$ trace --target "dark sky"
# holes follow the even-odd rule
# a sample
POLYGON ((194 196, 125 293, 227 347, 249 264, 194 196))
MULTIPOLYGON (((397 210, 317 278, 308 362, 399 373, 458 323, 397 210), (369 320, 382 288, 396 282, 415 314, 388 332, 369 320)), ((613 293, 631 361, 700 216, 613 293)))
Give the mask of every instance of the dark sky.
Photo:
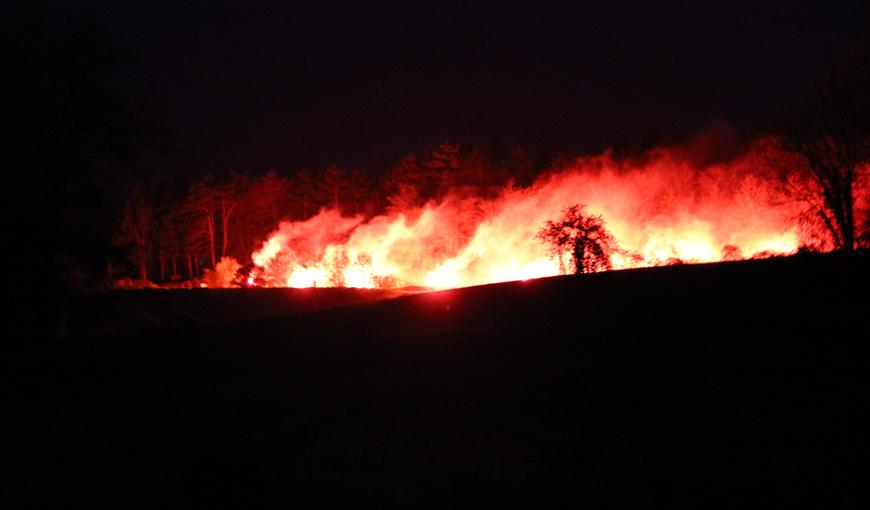
POLYGON ((496 142, 537 151, 559 146, 578 151, 596 150, 608 144, 635 141, 652 132, 680 137, 720 119, 745 127, 764 121, 790 98, 810 87, 868 22, 863 2, 823 2, 797 7, 800 2, 697 2, 675 3, 647 2, 641 7, 612 2, 566 7, 539 1, 515 7, 506 2, 467 5, 408 1, 398 6, 362 6, 360 2, 233 2, 126 2, 62 2, 54 14, 72 23, 96 23, 138 58, 127 79, 155 101, 156 110, 173 133, 180 152, 161 156, 152 163, 166 170, 206 171, 317 168, 333 163, 372 172, 390 165, 406 154, 448 139, 466 144, 496 142))

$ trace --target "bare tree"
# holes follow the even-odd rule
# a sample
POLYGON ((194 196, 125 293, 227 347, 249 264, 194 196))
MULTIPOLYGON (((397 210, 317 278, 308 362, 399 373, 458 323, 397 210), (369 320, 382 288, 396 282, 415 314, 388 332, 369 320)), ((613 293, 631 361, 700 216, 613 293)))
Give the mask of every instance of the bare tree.
POLYGON ((185 200, 184 205, 185 211, 192 220, 193 226, 190 231, 192 244, 200 244, 200 239, 205 240, 206 250, 212 268, 216 266, 215 243, 216 236, 215 225, 215 216, 217 205, 217 194, 211 176, 206 176, 191 187, 185 200))
POLYGON ((229 256, 230 241, 233 236, 231 226, 234 216, 240 203, 242 203, 250 186, 250 180, 245 173, 233 173, 228 179, 216 187, 216 196, 217 204, 216 211, 220 220, 221 236, 221 244, 220 259, 229 256))
POLYGON ((824 225, 837 249, 848 251, 854 250, 862 221, 855 218, 855 188, 859 178, 858 172, 870 155, 870 32, 868 32, 839 65, 834 68, 820 85, 816 94, 800 109, 792 113, 780 129, 782 149, 796 156, 797 171, 806 175, 809 185, 794 188, 801 190, 796 198, 811 205, 811 211, 824 225))
POLYGON ((561 264, 562 257, 566 252, 570 252, 574 266, 575 273, 588 273, 602 271, 611 269, 610 256, 616 249, 616 243, 612 236, 606 228, 602 217, 585 213, 585 205, 575 204, 564 210, 562 216, 556 221, 547 220, 536 236, 550 246, 551 254, 559 258, 561 264))

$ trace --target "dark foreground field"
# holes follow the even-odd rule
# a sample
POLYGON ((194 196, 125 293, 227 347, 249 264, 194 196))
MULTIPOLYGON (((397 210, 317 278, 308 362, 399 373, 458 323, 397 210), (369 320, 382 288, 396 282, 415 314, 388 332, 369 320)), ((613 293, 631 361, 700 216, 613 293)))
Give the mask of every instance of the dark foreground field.
POLYGON ((13 350, 2 355, 3 501, 24 494, 33 505, 52 500, 132 506, 158 501, 183 506, 385 507, 422 508, 539 506, 565 499, 571 506, 772 507, 865 508, 868 424, 861 414, 867 409, 868 257, 864 255, 797 258, 704 266, 688 266, 540 280, 448 291, 285 317, 212 325, 182 322, 132 335, 13 350))
POLYGON ((245 320, 312 312, 344 306, 363 304, 421 292, 420 288, 392 289, 320 288, 302 289, 276 288, 212 289, 156 289, 149 289, 88 293, 70 298, 67 303, 66 319, 64 323, 64 336, 72 339, 109 337, 161 328, 168 330, 197 325, 221 324, 245 320))

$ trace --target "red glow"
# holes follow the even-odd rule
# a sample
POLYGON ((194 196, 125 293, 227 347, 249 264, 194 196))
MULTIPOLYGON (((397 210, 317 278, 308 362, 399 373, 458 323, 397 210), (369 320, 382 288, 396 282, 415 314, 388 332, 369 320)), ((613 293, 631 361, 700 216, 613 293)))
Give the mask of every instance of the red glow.
POLYGON ((784 199, 765 157, 766 148, 761 142, 742 156, 729 162, 695 169, 677 150, 661 149, 649 154, 641 164, 618 161, 609 154, 579 159, 563 170, 542 176, 530 188, 506 188, 495 200, 455 194, 438 203, 371 218, 347 217, 327 208, 305 221, 283 222, 252 256, 266 285, 297 287, 388 287, 419 285, 440 289, 557 275, 565 271, 567 261, 552 257, 535 234, 545 221, 556 218, 567 205, 585 203, 590 213, 602 216, 622 251, 611 256, 611 265, 616 269, 662 265, 678 262, 709 262, 794 253, 800 245, 819 241, 797 221, 803 206, 784 199))

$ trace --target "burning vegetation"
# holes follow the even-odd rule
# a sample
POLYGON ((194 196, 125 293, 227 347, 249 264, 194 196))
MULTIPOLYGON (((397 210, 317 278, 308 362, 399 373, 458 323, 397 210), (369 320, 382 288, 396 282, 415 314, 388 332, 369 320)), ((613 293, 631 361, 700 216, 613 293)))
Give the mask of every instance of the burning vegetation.
MULTIPOLYGON (((522 150, 500 154, 445 144, 405 158, 375 183, 360 173, 331 168, 319 174, 303 171, 288 179, 272 171, 253 180, 239 173, 218 184, 207 178, 182 193, 158 185, 139 189, 128 202, 119 239, 127 242, 142 281, 156 265, 161 283, 185 279, 195 286, 346 287, 382 288, 408 286, 447 288, 581 272, 686 263, 709 262, 791 254, 802 248, 821 251, 845 247, 825 211, 824 193, 816 189, 817 183, 775 139, 766 138, 749 145, 735 156, 711 163, 699 163, 698 155, 682 147, 659 148, 630 159, 609 153, 563 161, 536 173, 522 150)), ((856 166, 852 197, 856 218, 867 217, 867 165, 856 166)))
POLYGON ((538 166, 521 150, 493 150, 447 143, 407 157, 377 178, 333 166, 319 173, 303 170, 288 178, 272 171, 256 178, 236 173, 218 182, 209 177, 189 186, 157 180, 138 188, 127 202, 116 239, 143 282, 156 279, 160 285, 185 280, 190 286, 377 287, 421 286, 446 288, 581 272, 672 264, 726 261, 810 251, 851 250, 870 245, 870 217, 868 213, 868 167, 870 152, 870 36, 866 36, 831 70, 814 92, 763 135, 740 143, 707 133, 683 145, 664 146, 626 156, 611 151, 574 158, 560 157, 538 166))

